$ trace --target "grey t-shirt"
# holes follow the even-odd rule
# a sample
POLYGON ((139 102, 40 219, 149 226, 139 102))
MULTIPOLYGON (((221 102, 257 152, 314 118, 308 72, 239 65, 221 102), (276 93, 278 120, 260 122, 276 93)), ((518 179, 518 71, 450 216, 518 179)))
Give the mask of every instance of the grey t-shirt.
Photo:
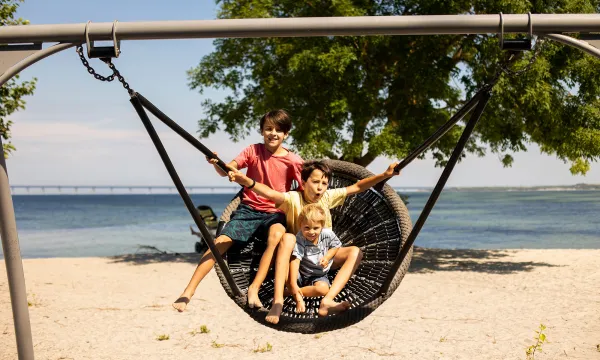
POLYGON ((331 267, 333 260, 330 261, 326 268, 322 267, 319 262, 331 248, 338 248, 342 246, 341 242, 331 229, 326 228, 321 231, 317 244, 315 245, 304 237, 300 231, 296 236, 296 244, 292 255, 301 260, 300 261, 299 273, 304 277, 317 277, 326 275, 331 267))

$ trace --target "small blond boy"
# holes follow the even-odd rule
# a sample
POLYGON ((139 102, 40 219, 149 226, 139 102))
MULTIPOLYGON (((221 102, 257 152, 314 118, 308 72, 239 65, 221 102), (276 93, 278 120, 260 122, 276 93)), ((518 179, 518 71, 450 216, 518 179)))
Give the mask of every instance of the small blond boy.
MULTIPOLYGON (((303 297, 316 297, 328 295, 331 285, 328 276, 329 271, 333 263, 333 259, 338 251, 342 247, 342 243, 331 229, 325 229, 326 213, 320 205, 312 203, 304 206, 298 218, 300 230, 296 235, 296 244, 292 254, 292 259, 290 263, 288 286, 297 303, 296 312, 301 313, 306 311, 303 297)), ((345 301, 337 306, 337 312, 347 310, 351 305, 345 301)), ((339 285, 344 287, 347 281, 339 285)))

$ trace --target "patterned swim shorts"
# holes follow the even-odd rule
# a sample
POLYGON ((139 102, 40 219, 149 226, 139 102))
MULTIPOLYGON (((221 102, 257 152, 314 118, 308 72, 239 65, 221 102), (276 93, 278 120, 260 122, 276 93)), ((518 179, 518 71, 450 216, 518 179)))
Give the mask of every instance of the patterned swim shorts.
POLYGON ((272 213, 263 212, 255 210, 249 206, 241 203, 236 210, 232 214, 229 222, 224 227, 220 234, 227 236, 236 242, 247 243, 253 236, 260 240, 265 241, 268 235, 269 228, 274 224, 279 223, 286 227, 286 219, 284 214, 280 212, 272 213))

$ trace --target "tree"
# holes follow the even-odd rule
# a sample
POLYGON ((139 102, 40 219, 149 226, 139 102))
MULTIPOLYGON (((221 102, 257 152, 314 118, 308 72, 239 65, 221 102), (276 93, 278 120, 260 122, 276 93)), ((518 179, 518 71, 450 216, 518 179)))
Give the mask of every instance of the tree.
MULTIPOLYGON (((19 76, 17 75, 10 80, 0 88, 0 134, 3 140, 3 152, 6 159, 12 151, 16 150, 10 140, 10 128, 13 122, 6 118, 16 111, 25 108, 25 101, 23 98, 28 95, 32 95, 35 89, 36 79, 34 78, 30 81, 18 82, 19 76)), ((12 25, 26 25, 30 22, 21 18, 15 19, 15 14, 19 5, 24 0, 0 0, 0 22, 1 26, 12 25)))
MULTIPOLYGON (((198 66, 188 72, 190 87, 200 92, 209 87, 228 90, 230 94, 221 103, 209 99, 202 102, 206 114, 199 122, 199 137, 207 137, 219 129, 225 130, 236 142, 257 128, 258 118, 271 108, 287 108, 293 116, 292 147, 305 157, 325 157, 341 159, 365 166, 381 155, 399 160, 420 144, 442 124, 498 70, 498 63, 506 55, 500 50, 497 35, 430 35, 426 36, 360 36, 296 38, 220 39, 214 41, 216 51, 202 58, 198 66)), ((537 59, 525 74, 515 77, 503 76, 495 87, 494 94, 466 150, 481 156, 487 151, 498 154, 506 167, 512 163, 511 152, 525 151, 527 143, 537 143, 543 151, 572 164, 571 172, 584 174, 600 155, 600 61, 574 48, 542 40, 537 59)), ((220 2, 219 19, 238 18, 463 14, 506 13, 595 13, 599 8, 599 1, 583 0, 534 1, 518 0, 503 2, 492 0, 469 1, 453 0, 348 0, 328 1, 262 0, 224 0, 220 2)), ((446 162, 463 129, 457 125, 430 150, 440 166, 446 162)), ((512 66, 515 70, 528 64, 534 52, 527 52, 512 66)))

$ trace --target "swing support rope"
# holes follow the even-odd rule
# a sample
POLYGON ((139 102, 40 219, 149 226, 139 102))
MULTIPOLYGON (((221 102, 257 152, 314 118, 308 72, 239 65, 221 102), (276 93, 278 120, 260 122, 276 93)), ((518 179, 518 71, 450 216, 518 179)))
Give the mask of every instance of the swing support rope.
MULTIPOLYGON (((503 73, 509 76, 518 76, 526 72, 535 61, 542 48, 542 42, 540 39, 536 45, 535 50, 527 65, 517 71, 511 70, 509 66, 522 57, 515 52, 509 51, 504 61, 500 63, 494 77, 488 82, 466 103, 454 115, 419 146, 409 154, 395 167, 393 171, 398 172, 405 167, 437 141, 472 110, 471 118, 467 123, 440 177, 405 242, 401 247, 400 251, 391 268, 378 294, 380 296, 389 296, 388 292, 396 274, 415 241, 443 190, 447 181, 460 157, 476 125, 480 119, 491 97, 493 88, 503 73)), ((386 180, 376 186, 380 191, 387 180, 386 180)))
MULTIPOLYGON (((380 290, 379 294, 386 295, 392 283, 394 276, 399 269, 406 256, 412 247, 415 240, 426 221, 431 211, 435 205, 446 183, 461 155, 472 133, 475 126, 479 121, 486 106, 491 96, 491 87, 487 87, 478 92, 467 105, 471 108, 475 106, 470 119, 465 127, 449 160, 428 200, 407 239, 403 245, 387 277, 380 290)), ((461 120, 467 114, 468 110, 458 112, 454 122, 455 123, 461 120)), ((441 131, 447 124, 440 128, 441 131)), ((467 109, 466 105, 463 109, 467 109)))
POLYGON ((210 250, 217 264, 223 273, 229 285, 236 296, 243 297, 244 295, 235 282, 223 258, 217 248, 213 237, 196 208, 180 178, 171 160, 146 112, 147 109, 157 118, 210 159, 217 159, 216 165, 226 173, 230 170, 226 164, 196 138, 180 126, 139 93, 133 90, 112 62, 110 57, 99 59, 107 64, 113 72, 110 76, 104 76, 97 74, 85 58, 82 45, 77 45, 76 50, 82 63, 87 69, 90 74, 100 81, 112 82, 115 78, 119 80, 130 95, 130 101, 141 120, 153 143, 178 192, 210 250))
MULTIPOLYGON (((213 236, 208 230, 204 221, 195 207, 168 155, 144 108, 146 108, 154 114, 150 108, 157 110, 148 100, 138 93, 134 92, 131 97, 130 101, 138 114, 158 152, 170 176, 189 212, 201 233, 213 256, 217 264, 225 276, 227 282, 236 296, 240 297, 244 296, 236 283, 216 246, 213 236)), ((154 115, 170 127, 174 122, 161 112, 154 115)), ((193 137, 183 129, 179 128, 178 134, 182 135, 179 131, 185 132, 189 136, 193 137)), ((219 160, 222 164, 219 166, 225 170, 226 166, 219 160)), ((200 145, 206 149, 201 143, 200 145)))

